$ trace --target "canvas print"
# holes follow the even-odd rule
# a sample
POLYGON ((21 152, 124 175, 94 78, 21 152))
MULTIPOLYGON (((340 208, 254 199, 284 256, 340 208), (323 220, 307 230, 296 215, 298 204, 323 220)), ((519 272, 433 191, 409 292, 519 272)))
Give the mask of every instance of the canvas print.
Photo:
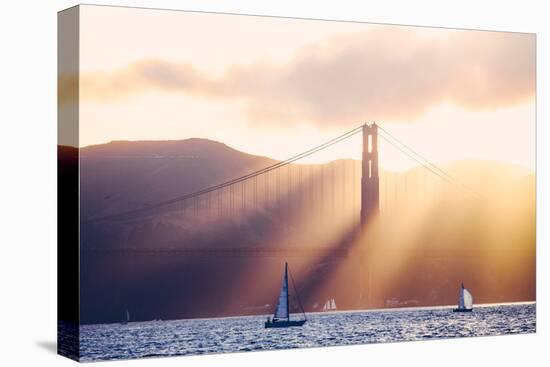
POLYGON ((535 34, 116 7, 83 5, 59 12, 59 296, 59 354, 82 361, 90 361, 361 344, 536 332, 535 141, 535 34))

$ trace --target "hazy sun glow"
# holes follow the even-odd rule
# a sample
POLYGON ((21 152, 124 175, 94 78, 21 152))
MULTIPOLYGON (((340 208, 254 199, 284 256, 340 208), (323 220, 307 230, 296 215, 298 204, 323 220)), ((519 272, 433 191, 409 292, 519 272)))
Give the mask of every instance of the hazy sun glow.
MULTIPOLYGON (((376 121, 431 160, 438 162, 474 158, 509 162, 535 170, 535 123, 533 37, 526 35, 348 23, 161 11, 145 11, 137 9, 83 6, 81 26, 81 58, 80 145, 85 146, 117 140, 173 140, 197 137, 220 141, 238 150, 281 160, 328 140, 363 123, 376 121), (432 59, 441 47, 448 47, 443 61, 439 64, 432 59), (371 53, 393 61, 387 65, 372 61, 371 53), (501 55, 519 58, 502 66, 501 55), (346 60, 366 58, 362 64, 355 65, 346 60), (394 77, 394 68, 410 68, 394 77), (357 68, 358 81, 347 70, 357 68), (377 80, 377 75, 386 75, 387 82, 377 80), (364 103, 373 107, 357 108, 364 103), (126 21, 120 28, 120 16, 126 21)), ((361 145, 358 136, 305 159, 303 163, 320 163, 342 158, 360 159, 361 145)), ((380 166, 390 170, 406 170, 417 164, 380 139, 380 166)))

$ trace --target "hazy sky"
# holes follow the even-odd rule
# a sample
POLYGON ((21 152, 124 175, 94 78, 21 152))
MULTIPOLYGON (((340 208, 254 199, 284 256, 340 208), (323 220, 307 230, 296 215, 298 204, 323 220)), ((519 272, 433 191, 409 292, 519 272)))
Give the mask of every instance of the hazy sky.
MULTIPOLYGON (((535 118, 535 35, 376 25, 344 22, 320 21, 108 7, 83 6, 81 13, 81 77, 80 140, 82 146, 118 140, 168 140, 201 137, 220 141, 245 152, 283 159, 323 142, 365 122, 376 122, 434 161, 477 158, 507 161, 534 168, 535 118)), ((311 161, 323 161, 345 157, 359 158, 360 142, 355 139, 323 155, 311 157, 311 161)), ((381 165, 391 169, 407 168, 412 162, 381 142, 381 165)))

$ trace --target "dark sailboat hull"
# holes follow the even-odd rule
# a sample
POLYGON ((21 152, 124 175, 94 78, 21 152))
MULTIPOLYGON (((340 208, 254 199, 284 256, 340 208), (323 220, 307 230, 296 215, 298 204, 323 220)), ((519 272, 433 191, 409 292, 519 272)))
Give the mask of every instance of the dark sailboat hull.
POLYGON ((275 321, 273 322, 269 321, 264 323, 266 329, 267 328, 279 328, 292 327, 296 327, 301 326, 305 324, 306 320, 294 320, 290 321, 282 320, 280 321, 275 321))

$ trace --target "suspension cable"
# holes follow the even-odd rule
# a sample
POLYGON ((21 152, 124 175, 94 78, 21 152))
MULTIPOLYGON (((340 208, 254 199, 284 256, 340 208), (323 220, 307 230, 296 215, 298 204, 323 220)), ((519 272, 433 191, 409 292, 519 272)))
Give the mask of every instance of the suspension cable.
POLYGON ((384 134, 385 130, 383 130, 379 125, 379 127, 383 133, 378 135, 381 137, 387 142, 404 154, 418 163, 424 168, 441 179, 452 185, 459 186, 462 190, 475 197, 480 199, 480 196, 471 188, 452 176, 447 173, 440 168, 436 166, 428 160, 410 148, 402 148, 407 146, 402 143, 396 138, 390 135, 390 137, 384 136, 389 133, 384 134))
POLYGON ((403 147, 424 161, 428 165, 459 185, 461 186, 471 193, 479 196, 473 189, 456 178, 452 176, 435 164, 429 160, 412 148, 401 141, 387 130, 382 127, 377 125, 380 130, 403 147))
POLYGON ((224 188, 271 171, 282 167, 304 158, 327 148, 351 137, 362 131, 362 125, 361 125, 341 135, 313 148, 282 161, 253 172, 207 188, 185 195, 149 205, 145 207, 131 210, 116 214, 109 215, 97 218, 88 219, 87 223, 91 223, 121 218, 130 215, 139 213, 150 210, 155 209, 189 199, 214 191, 224 188))

